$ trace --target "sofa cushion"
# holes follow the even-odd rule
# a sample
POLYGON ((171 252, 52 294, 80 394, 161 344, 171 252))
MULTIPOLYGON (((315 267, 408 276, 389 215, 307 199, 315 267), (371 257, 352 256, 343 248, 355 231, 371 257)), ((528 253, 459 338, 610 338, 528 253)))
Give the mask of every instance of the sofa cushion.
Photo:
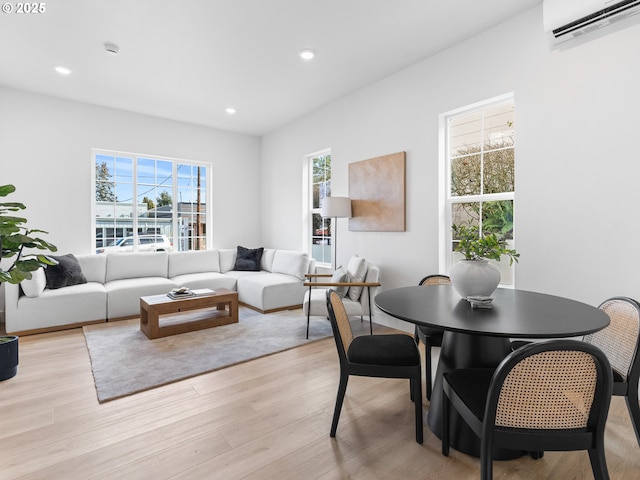
POLYGON ((19 312, 19 319, 16 325, 9 327, 13 331, 26 331, 30 330, 77 324, 106 319, 106 291, 103 284, 95 282, 89 282, 58 289, 45 289, 39 297, 31 298, 24 296, 19 298, 17 307, 19 312))
POLYGON ((306 289, 298 279, 289 275, 264 272, 266 273, 243 276, 238 278, 237 285, 239 302, 246 304, 265 312, 291 307, 301 306, 304 295, 306 289))
POLYGON ((226 273, 232 271, 235 264, 235 260, 237 251, 237 249, 219 249, 220 273, 226 273))
POLYGON ((228 274, 223 274, 216 272, 199 272, 175 276, 169 279, 181 287, 186 287, 193 290, 194 289, 208 288, 214 290, 221 288, 225 288, 231 290, 236 290, 236 278, 228 274))
POLYGON ((46 276, 43 268, 40 268, 32 273, 32 278, 27 280, 23 280, 20 284, 23 292, 27 297, 34 298, 39 296, 44 290, 46 286, 46 276))
POLYGON ((148 253, 144 253, 111 253, 107 254, 106 278, 106 282, 110 282, 116 280, 131 278, 154 277, 167 277, 168 271, 168 252, 156 252, 148 253))
POLYGON ((199 251, 194 251, 176 252, 169 254, 168 265, 168 275, 170 278, 185 274, 211 272, 220 272, 220 266, 218 250, 203 250, 199 251))
MULTIPOLYGON (((111 281, 105 285, 107 293, 107 306, 106 310, 108 319, 136 316, 140 314, 140 297, 145 296, 164 294, 168 293, 172 289, 178 287, 176 283, 165 277, 146 277, 142 278, 130 278, 111 281)), ((113 254, 116 255, 124 255, 122 254, 113 254)))
POLYGON ((274 255, 272 270, 273 273, 278 273, 292 276, 301 280, 305 279, 309 263, 309 259, 308 254, 299 251, 277 250, 274 255))
POLYGON ((77 255, 76 257, 88 282, 105 283, 106 267, 106 263, 107 259, 105 255, 87 254, 85 255, 77 255))
POLYGON ((261 260, 261 269, 268 272, 272 272, 273 261, 276 250, 269 248, 265 248, 261 260))
POLYGON ((264 249, 265 248, 248 249, 238 245, 234 270, 239 271, 260 271, 261 267, 261 259, 264 249))
POLYGON ((68 254, 61 256, 52 256, 50 257, 58 261, 58 265, 48 265, 45 271, 47 289, 56 289, 79 284, 87 283, 87 280, 82 271, 80 264, 73 254, 68 254))
MULTIPOLYGON (((354 255, 349 261, 347 268, 347 273, 350 282, 364 282, 367 271, 367 263, 365 259, 356 255, 354 255)), ((350 286, 347 295, 352 301, 358 301, 364 287, 358 287, 350 286)))

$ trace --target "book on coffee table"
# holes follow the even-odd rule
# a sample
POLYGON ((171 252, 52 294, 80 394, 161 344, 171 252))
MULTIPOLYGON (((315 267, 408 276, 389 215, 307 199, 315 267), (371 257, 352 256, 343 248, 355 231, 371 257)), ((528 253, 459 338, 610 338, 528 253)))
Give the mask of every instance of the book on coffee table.
POLYGON ((167 297, 174 299, 179 299, 188 298, 196 296, 192 291, 186 291, 188 292, 180 293, 171 292, 167 293, 167 297))
POLYGON ((195 289, 186 291, 181 293, 172 291, 166 294, 168 297, 174 299, 181 299, 199 296, 213 295, 215 292, 214 290, 206 288, 201 289, 195 289))
POLYGON ((203 289, 195 289, 190 291, 193 292, 195 296, 201 296, 212 295, 216 293, 214 290, 206 288, 201 288, 203 289))

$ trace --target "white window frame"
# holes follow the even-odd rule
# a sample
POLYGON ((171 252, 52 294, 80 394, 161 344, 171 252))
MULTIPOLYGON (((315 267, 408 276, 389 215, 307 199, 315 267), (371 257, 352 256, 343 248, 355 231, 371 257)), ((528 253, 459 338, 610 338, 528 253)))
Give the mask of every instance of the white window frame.
MULTIPOLYGON (((516 216, 515 211, 515 187, 513 192, 508 192, 493 194, 486 194, 470 195, 462 197, 451 197, 451 174, 449 130, 449 120, 456 117, 466 115, 474 111, 489 108, 495 105, 512 101, 515 105, 514 93, 510 92, 496 97, 444 113, 439 116, 439 213, 439 271, 449 273, 454 262, 451 247, 453 241, 451 220, 452 216, 452 207, 453 203, 482 202, 505 200, 510 200, 514 202, 514 229, 513 240, 508 240, 509 248, 515 249, 516 216)), ((512 283, 501 283, 501 286, 514 288, 516 280, 514 265, 510 266, 512 283)), ((506 262, 503 258, 502 263, 506 262)))
MULTIPOLYGON (((120 156, 132 159, 132 173, 133 199, 137 199, 137 159, 141 158, 172 162, 172 168, 173 182, 171 192, 174 204, 173 212, 177 211, 176 207, 179 195, 177 180, 177 164, 205 167, 206 171, 206 183, 205 202, 207 206, 205 214, 206 233, 205 238, 206 249, 210 249, 214 246, 212 242, 213 232, 212 226, 213 224, 212 203, 213 194, 212 182, 213 176, 211 163, 163 156, 151 154, 144 154, 96 148, 91 148, 91 196, 90 200, 91 228, 91 251, 96 251, 96 187, 95 160, 97 155, 120 156)), ((173 237, 169 239, 175 247, 179 242, 178 215, 174 214, 172 220, 173 237)), ((134 237, 138 235, 138 215, 132 215, 134 237)), ((138 242, 134 242, 134 251, 137 251, 138 242)))
MULTIPOLYGON (((313 208, 313 168, 312 163, 314 158, 331 155, 331 148, 327 148, 308 154, 304 156, 303 179, 303 194, 304 216, 302 224, 303 231, 302 233, 303 245, 305 245, 305 249, 311 258, 313 257, 313 234, 311 233, 313 228, 313 214, 321 214, 321 208, 313 208)), ((332 262, 324 262, 316 261, 316 265, 321 268, 332 268, 332 262)), ((333 247, 335 243, 334 238, 334 227, 331 231, 331 253, 332 259, 334 254, 333 247)))

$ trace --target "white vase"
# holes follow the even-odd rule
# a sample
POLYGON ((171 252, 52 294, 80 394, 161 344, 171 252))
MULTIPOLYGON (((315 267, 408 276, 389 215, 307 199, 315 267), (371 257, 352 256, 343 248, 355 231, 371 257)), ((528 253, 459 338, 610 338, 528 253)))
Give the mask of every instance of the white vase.
POLYGON ((485 259, 468 260, 464 259, 452 267, 450 273, 450 279, 453 286, 460 295, 464 298, 478 295, 487 296, 491 296, 500 282, 500 273, 498 269, 492 265, 485 259))

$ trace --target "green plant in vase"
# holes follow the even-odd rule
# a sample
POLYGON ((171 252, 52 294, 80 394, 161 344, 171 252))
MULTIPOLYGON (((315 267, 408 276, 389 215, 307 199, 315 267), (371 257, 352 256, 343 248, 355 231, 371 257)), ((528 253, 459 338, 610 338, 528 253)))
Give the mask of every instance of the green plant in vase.
POLYGON ((478 226, 471 224, 466 225, 453 225, 452 229, 454 238, 458 243, 454 251, 462 253, 465 258, 451 268, 450 277, 453 286, 463 298, 474 297, 489 297, 495 290, 500 282, 500 271, 488 262, 488 260, 500 261, 503 256, 509 257, 510 265, 519 260, 519 253, 509 248, 505 239, 499 237, 494 233, 480 236, 478 226))
MULTIPOLYGON (((42 230, 28 228, 26 218, 13 215, 13 212, 17 212, 26 208, 24 204, 16 202, 1 202, 0 207, 0 260, 5 262, 6 267, 0 263, 0 284, 5 283, 18 284, 23 280, 32 278, 32 273, 42 267, 58 264, 56 260, 44 254, 25 253, 25 249, 45 250, 51 252, 57 251, 56 246, 33 234, 48 233, 42 230)), ((18 361, 18 337, 10 335, 0 336, 0 381, 16 376, 18 361)), ((0 190, 0 197, 6 197, 17 189, 12 185, 1 185, 0 190)))
POLYGON ((462 253, 466 260, 489 259, 500 261, 502 256, 509 256, 511 266, 515 260, 517 264, 520 255, 513 249, 509 249, 506 240, 502 238, 498 238, 495 233, 480 236, 478 226, 472 224, 466 225, 453 225, 452 229, 454 239, 458 239, 458 244, 455 249, 455 251, 462 253))

